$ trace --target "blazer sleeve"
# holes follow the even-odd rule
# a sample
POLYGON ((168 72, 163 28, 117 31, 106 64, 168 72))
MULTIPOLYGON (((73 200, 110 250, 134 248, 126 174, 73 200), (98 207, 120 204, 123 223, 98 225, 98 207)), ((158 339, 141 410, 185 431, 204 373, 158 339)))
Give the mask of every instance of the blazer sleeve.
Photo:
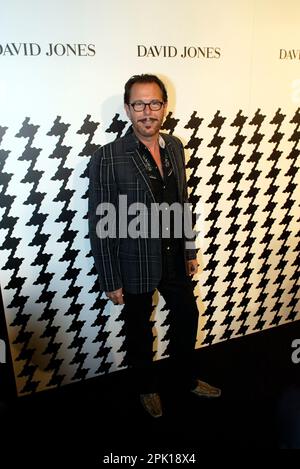
POLYGON ((118 191, 114 176, 114 169, 112 151, 110 146, 104 146, 97 150, 91 159, 89 167, 89 190, 88 194, 89 202, 88 214, 90 243, 95 265, 98 275, 101 290, 106 292, 116 290, 122 287, 119 261, 118 257, 119 243, 116 234, 116 214, 118 207, 118 191))
POLYGON ((179 139, 180 152, 183 164, 183 191, 184 213, 184 233, 185 255, 186 259, 189 260, 196 259, 197 255, 196 242, 196 234, 193 228, 193 215, 191 206, 188 199, 188 192, 186 176, 186 167, 184 149, 181 141, 179 139))

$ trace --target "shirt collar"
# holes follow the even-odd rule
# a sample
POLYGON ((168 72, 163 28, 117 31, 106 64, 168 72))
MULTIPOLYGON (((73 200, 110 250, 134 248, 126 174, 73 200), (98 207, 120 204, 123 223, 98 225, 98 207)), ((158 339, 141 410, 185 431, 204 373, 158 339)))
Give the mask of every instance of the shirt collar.
MULTIPOLYGON (((144 145, 137 137, 134 132, 132 126, 130 126, 126 133, 126 135, 130 134, 133 136, 134 140, 135 141, 137 145, 142 146, 144 145)), ((158 139, 159 146, 163 149, 165 149, 166 145, 166 143, 164 139, 160 133, 158 139)))
MULTIPOLYGON (((158 141, 159 145, 161 149, 165 149, 166 145, 165 141, 161 135, 162 134, 159 134, 158 141)), ((139 138, 135 137, 137 142, 139 143, 140 148, 146 147, 147 148, 145 144, 139 140, 137 139, 139 138)))

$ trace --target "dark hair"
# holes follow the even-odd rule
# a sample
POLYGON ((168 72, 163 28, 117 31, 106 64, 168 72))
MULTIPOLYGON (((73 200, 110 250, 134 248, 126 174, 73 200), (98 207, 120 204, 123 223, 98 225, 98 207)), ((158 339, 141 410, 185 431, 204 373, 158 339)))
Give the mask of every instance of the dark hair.
POLYGON ((130 78, 125 85, 124 92, 124 103, 128 105, 129 105, 130 94, 132 86, 136 83, 155 83, 158 85, 162 92, 162 96, 163 102, 167 102, 168 100, 167 92, 166 88, 164 84, 156 75, 148 74, 142 74, 140 75, 135 75, 130 78))

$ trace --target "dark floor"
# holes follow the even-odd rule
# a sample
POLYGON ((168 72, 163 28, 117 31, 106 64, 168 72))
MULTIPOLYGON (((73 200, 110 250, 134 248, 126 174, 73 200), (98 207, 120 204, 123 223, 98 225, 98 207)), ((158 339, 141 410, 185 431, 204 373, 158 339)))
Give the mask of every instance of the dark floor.
MULTIPOLYGON (((148 453, 195 455, 196 461, 204 450, 215 450, 300 448, 300 365, 292 362, 292 341, 300 337, 300 320, 292 323, 247 336, 200 349, 195 352, 199 366, 199 377, 221 387, 224 393, 217 400, 205 400, 190 394, 176 393, 176 378, 174 382, 174 393, 170 392, 162 385, 162 397, 164 416, 155 420, 145 413, 133 389, 127 369, 78 384, 69 385, 54 391, 38 393, 34 396, 4 400, 0 409, 2 428, 6 429, 3 448, 13 440, 15 449, 12 456, 33 462, 38 450, 47 461, 62 461, 83 462, 82 467, 98 467, 107 455, 138 455, 149 459, 148 453)), ((162 379, 166 376, 168 361, 164 360, 156 364, 162 379)))

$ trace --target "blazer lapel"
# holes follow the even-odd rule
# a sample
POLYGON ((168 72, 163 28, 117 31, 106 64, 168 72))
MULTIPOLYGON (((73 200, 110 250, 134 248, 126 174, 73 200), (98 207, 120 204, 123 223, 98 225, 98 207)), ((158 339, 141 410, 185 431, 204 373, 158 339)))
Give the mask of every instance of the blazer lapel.
MULTIPOLYGON (((127 142, 126 149, 126 154, 130 155, 137 169, 137 174, 145 188, 150 195, 154 202, 156 202, 153 192, 151 188, 151 184, 145 164, 143 159, 140 154, 139 149, 139 143, 137 139, 133 133, 131 133, 127 142)), ((183 180, 181 172, 178 166, 177 159, 175 156, 173 146, 171 142, 164 133, 161 136, 165 144, 165 147, 170 159, 177 183, 179 199, 180 202, 184 201, 182 197, 183 191, 183 180)))
POLYGON ((170 141, 165 140, 166 146, 166 150, 168 153, 172 166, 175 176, 177 183, 178 193, 179 197, 179 201, 182 202, 182 193, 183 188, 182 183, 183 181, 182 176, 180 173, 179 166, 178 168, 177 158, 175 157, 173 147, 170 141))
POLYGON ((128 132, 128 138, 126 144, 126 150, 125 148, 126 153, 132 160, 137 170, 137 175, 145 189, 150 195, 154 202, 156 202, 151 186, 150 180, 142 157, 141 156, 139 150, 139 141, 135 136, 133 132, 128 132))
POLYGON ((149 179, 147 170, 142 157, 141 156, 139 150, 136 149, 135 151, 131 153, 132 159, 137 169, 139 175, 145 187, 150 194, 154 202, 156 202, 151 186, 150 179, 149 179))

